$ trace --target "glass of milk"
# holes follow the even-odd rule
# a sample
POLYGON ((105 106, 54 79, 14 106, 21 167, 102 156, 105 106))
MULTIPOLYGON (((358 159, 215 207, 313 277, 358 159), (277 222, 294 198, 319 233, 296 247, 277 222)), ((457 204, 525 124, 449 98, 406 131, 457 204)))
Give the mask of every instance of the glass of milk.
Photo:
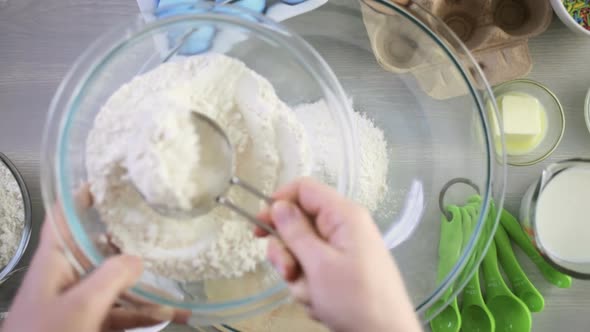
POLYGON ((539 179, 531 185, 523 198, 520 213, 520 219, 525 230, 541 254, 548 262, 564 272, 574 277, 586 279, 590 279, 590 159, 572 159, 556 163, 549 166, 543 171, 539 179))

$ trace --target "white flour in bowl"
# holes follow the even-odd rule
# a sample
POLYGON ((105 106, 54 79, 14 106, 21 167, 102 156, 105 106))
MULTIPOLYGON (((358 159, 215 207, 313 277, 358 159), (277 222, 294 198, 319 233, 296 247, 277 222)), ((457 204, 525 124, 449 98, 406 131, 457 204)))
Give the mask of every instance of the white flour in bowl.
POLYGON ((14 255, 19 244, 23 230, 25 217, 23 196, 20 188, 14 176, 8 167, 0 160, 0 270, 4 267, 14 255))
MULTIPOLYGON (((377 209, 379 204, 387 193, 387 185, 386 181, 389 161, 387 151, 387 145, 382 131, 364 114, 353 112, 353 123, 356 127, 359 143, 358 152, 360 158, 358 162, 359 169, 356 190, 352 198, 373 212, 377 209)), ((323 179, 331 183, 335 183, 340 161, 332 156, 340 153, 341 144, 337 134, 337 129, 329 115, 325 101, 319 101, 315 103, 296 106, 293 111, 304 126, 308 137, 315 138, 309 142, 314 158, 314 174, 320 174, 323 179)))
MULTIPOLYGON (((187 220, 178 220, 158 214, 145 203, 137 188, 147 197, 151 195, 158 201, 183 205, 191 187, 183 184, 195 180, 192 171, 199 161, 188 154, 191 146, 182 139, 195 140, 182 122, 183 113, 190 109, 203 113, 216 121, 226 132, 235 151, 235 174, 265 193, 271 193, 277 187, 298 176, 319 174, 326 179, 337 176, 322 152, 340 146, 329 126, 312 125, 323 122, 311 116, 325 112, 325 102, 302 106, 293 111, 278 98, 271 84, 239 61, 222 55, 192 56, 180 62, 165 63, 150 72, 138 76, 115 92, 100 111, 88 138, 86 160, 89 180, 97 208, 111 235, 113 243, 126 253, 141 256, 149 269, 161 275, 184 281, 237 277, 253 270, 265 258, 266 240, 254 238, 249 224, 229 209, 218 206, 205 215, 187 220), (305 116, 300 113, 301 107, 309 109, 305 116), (170 118, 170 112, 177 112, 170 118)), ((371 145, 369 154, 361 154, 361 165, 376 165, 361 167, 359 195, 355 198, 370 208, 376 206, 383 194, 387 165, 386 145, 381 132, 370 121, 355 113, 361 130, 368 139, 361 138, 361 142, 371 145)), ((241 191, 232 189, 227 196, 254 214, 264 203, 241 191)))

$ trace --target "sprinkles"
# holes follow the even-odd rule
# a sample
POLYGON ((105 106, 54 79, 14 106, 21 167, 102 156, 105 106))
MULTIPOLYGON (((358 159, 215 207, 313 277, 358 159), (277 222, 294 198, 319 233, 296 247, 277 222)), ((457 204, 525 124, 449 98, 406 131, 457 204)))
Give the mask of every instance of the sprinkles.
POLYGON ((563 4, 570 15, 578 24, 587 30, 590 30, 590 0, 562 0, 563 4))

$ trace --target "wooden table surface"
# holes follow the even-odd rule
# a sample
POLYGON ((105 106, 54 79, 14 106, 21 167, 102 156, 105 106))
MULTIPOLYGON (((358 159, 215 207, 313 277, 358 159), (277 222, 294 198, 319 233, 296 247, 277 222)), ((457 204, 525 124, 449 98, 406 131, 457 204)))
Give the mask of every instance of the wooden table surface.
MULTIPOLYGON (((137 4, 132 0, 0 0, 0 150, 12 159, 23 174, 31 193, 35 229, 32 238, 32 242, 23 263, 27 262, 37 242, 39 226, 42 222, 44 213, 40 195, 39 170, 44 164, 39 159, 41 136, 49 103, 58 85, 70 66, 83 49, 105 29, 137 14, 137 4)), ((553 161, 574 157, 590 156, 590 135, 584 122, 583 109, 585 95, 590 85, 590 39, 574 36, 556 17, 547 32, 529 41, 530 48, 534 61, 534 68, 529 77, 545 84, 558 96, 565 109, 566 117, 566 130, 562 143, 548 160, 535 166, 519 168, 509 167, 506 195, 506 208, 517 213, 522 194, 544 166, 553 161)), ((571 289, 556 289, 547 283, 527 259, 521 259, 534 284, 538 286, 547 299, 544 312, 533 315, 534 331, 587 331, 590 314, 590 282, 576 281, 571 289)), ((307 29, 330 29, 330 22, 317 21, 318 26, 311 26, 307 29)), ((340 0, 328 4, 339 6, 340 0)), ((360 13, 353 13, 357 20, 360 13)))

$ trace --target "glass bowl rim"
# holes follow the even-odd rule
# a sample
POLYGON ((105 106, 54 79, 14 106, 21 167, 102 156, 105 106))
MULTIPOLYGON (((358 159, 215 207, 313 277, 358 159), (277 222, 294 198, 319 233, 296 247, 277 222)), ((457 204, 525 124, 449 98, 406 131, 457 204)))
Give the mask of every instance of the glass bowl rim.
MULTIPOLYGON (((483 205, 475 228, 468 244, 463 250, 459 259, 453 268, 434 290, 432 294, 415 308, 419 315, 426 315, 425 321, 430 320, 441 311, 461 290, 477 269, 473 269, 460 285, 453 285, 465 267, 483 233, 487 215, 491 208, 493 199, 492 184, 494 177, 499 174, 500 184, 499 200, 494 202, 497 212, 503 208, 507 173, 504 135, 501 136, 501 148, 500 155, 494 154, 495 147, 492 143, 490 124, 486 114, 486 107, 479 93, 475 93, 478 89, 468 73, 482 77, 483 89, 491 97, 488 103, 491 103, 494 114, 498 116, 498 109, 493 91, 480 67, 466 47, 449 27, 440 19, 418 4, 410 0, 406 6, 385 0, 360 0, 373 10, 379 12, 371 5, 371 1, 392 10, 414 24, 442 49, 462 76, 477 109, 484 134, 487 163, 487 172, 485 182, 485 191, 481 193, 483 205), (456 286, 444 304, 434 310, 429 310, 444 294, 450 286, 456 286), (456 51, 463 52, 465 57, 473 67, 468 71, 462 64, 456 51), (438 34, 433 31, 430 24, 435 24, 435 28, 445 32, 447 37, 438 34), (426 23, 415 15, 424 15, 430 23, 426 23), (449 37, 460 49, 455 49, 447 40, 449 37), (491 161, 499 158, 500 167, 496 166, 491 161), (414 10, 417 14, 410 12, 414 10)), ((500 213, 496 213, 492 230, 493 235, 498 224, 500 213)), ((483 252, 486 252, 493 238, 491 235, 483 247, 483 252)), ((478 260, 476 267, 483 259, 483 254, 478 260)))
MULTIPOLYGON (((57 158, 55 174, 57 181, 57 191, 64 212, 65 222, 72 233, 76 244, 94 267, 100 264, 103 259, 83 230, 74 207, 74 199, 68 188, 71 188, 71 182, 67 175, 66 151, 69 138, 71 120, 85 86, 100 67, 109 61, 111 56, 135 40, 161 27, 180 22, 199 21, 204 23, 221 24, 246 29, 273 41, 289 50, 294 59, 313 76, 320 86, 327 86, 324 96, 332 103, 337 102, 338 111, 332 111, 339 119, 344 131, 348 129, 349 134, 340 136, 346 141, 356 142, 356 133, 350 116, 352 111, 347 103, 343 89, 328 65, 309 44, 285 27, 257 13, 236 6, 218 5, 206 3, 183 3, 172 6, 163 7, 160 11, 164 12, 178 6, 189 6, 200 11, 187 14, 174 14, 146 24, 139 29, 131 36, 117 39, 104 57, 95 61, 85 73, 84 79, 79 81, 68 103, 70 107, 65 117, 61 119, 56 150, 57 158), (306 58, 312 58, 321 71, 309 65, 306 58), (280 36, 287 36, 290 43, 286 43, 280 36), (241 15, 248 15, 247 19, 241 15)), ((239 299, 219 303, 203 304, 170 300, 135 286, 131 288, 130 293, 156 303, 204 313, 221 311, 244 305, 256 303, 261 300, 280 297, 274 301, 281 302, 287 298, 286 283, 281 282, 257 294, 239 299)), ((348 144, 349 154, 344 166, 344 171, 339 176, 339 191, 347 195, 354 190, 355 166, 356 144, 348 144)), ((71 72, 75 71, 75 66, 86 57, 98 40, 79 57, 76 64, 71 68, 71 72)), ((133 27, 134 21, 128 21, 119 27, 133 27)), ((58 90, 54 98, 57 99, 62 91, 58 90)), ((108 32, 100 36, 99 40, 107 36, 108 32)), ((66 77, 62 85, 70 78, 66 77)))

